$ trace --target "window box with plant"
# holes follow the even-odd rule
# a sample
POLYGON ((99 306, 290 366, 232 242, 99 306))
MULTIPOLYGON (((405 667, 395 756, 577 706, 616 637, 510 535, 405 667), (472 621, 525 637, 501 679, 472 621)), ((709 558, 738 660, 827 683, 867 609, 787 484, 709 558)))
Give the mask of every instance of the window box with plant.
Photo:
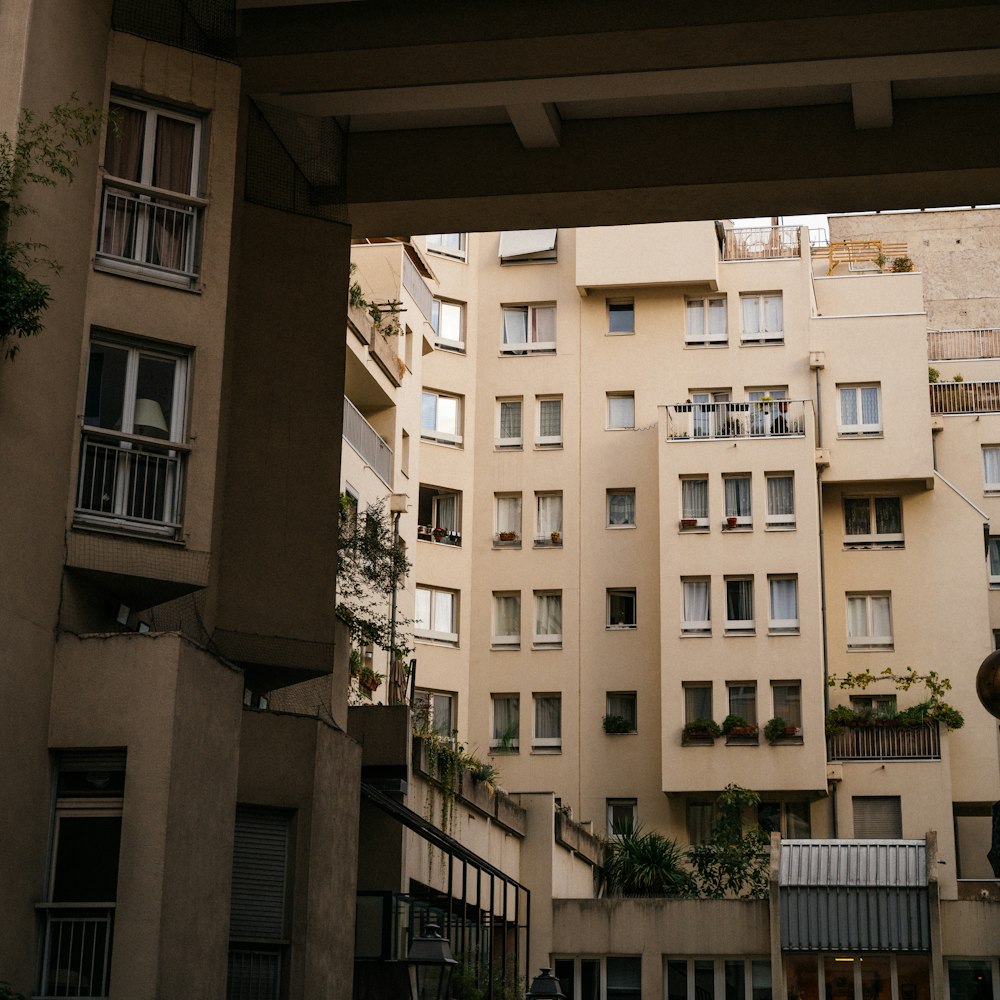
POLYGON ((772 745, 791 744, 802 744, 802 732, 801 727, 788 723, 780 717, 771 718, 765 725, 763 731, 765 739, 772 745))
POLYGON ((729 714, 722 723, 722 732, 726 737, 726 745, 757 745, 759 741, 759 734, 758 725, 749 723, 743 716, 729 714))
POLYGON ((682 746, 704 746, 713 745, 715 741, 722 733, 722 729, 714 720, 705 718, 697 718, 684 725, 682 732, 682 746))
POLYGON ((632 734, 636 732, 634 723, 629 719, 621 715, 609 714, 603 717, 602 722, 603 729, 606 734, 632 734))
POLYGON ((519 543, 519 537, 517 533, 513 531, 501 531, 496 534, 494 540, 496 544, 509 545, 519 543))

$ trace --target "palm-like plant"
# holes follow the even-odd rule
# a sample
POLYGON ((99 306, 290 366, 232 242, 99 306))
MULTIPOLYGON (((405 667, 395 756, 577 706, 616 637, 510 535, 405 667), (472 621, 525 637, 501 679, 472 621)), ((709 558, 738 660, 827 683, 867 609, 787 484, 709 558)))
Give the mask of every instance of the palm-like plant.
POLYGON ((653 831, 644 834, 639 827, 629 826, 604 844, 604 863, 599 875, 601 884, 607 896, 644 897, 689 897, 696 894, 696 883, 685 865, 684 853, 673 840, 653 831))

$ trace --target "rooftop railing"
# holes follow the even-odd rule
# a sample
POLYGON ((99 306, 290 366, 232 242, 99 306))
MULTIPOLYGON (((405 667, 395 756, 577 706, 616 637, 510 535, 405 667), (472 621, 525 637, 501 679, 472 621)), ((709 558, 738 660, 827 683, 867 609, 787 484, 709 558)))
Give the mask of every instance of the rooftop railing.
POLYGON ((1000 328, 972 328, 952 330, 928 331, 928 361, 1000 358, 1000 328))
POLYGON ((345 397, 344 402, 343 437, 386 485, 392 488, 392 469, 393 457, 392 450, 349 399, 345 397))
POLYGON ((934 721, 922 726, 908 727, 885 725, 872 725, 849 728, 840 733, 828 737, 828 760, 938 760, 941 756, 939 725, 934 721))
POLYGON ((672 404, 667 406, 667 437, 668 441, 755 439, 802 437, 805 433, 805 400, 777 400, 773 401, 699 403, 672 404))
POLYGON ((983 413, 1000 412, 1000 381, 981 381, 979 382, 949 382, 933 383, 929 385, 931 413, 938 414, 983 413))
POLYGON ((725 231, 724 260, 729 261, 772 259, 783 258, 797 258, 801 256, 800 229, 796 226, 778 226, 755 228, 733 228, 725 231))

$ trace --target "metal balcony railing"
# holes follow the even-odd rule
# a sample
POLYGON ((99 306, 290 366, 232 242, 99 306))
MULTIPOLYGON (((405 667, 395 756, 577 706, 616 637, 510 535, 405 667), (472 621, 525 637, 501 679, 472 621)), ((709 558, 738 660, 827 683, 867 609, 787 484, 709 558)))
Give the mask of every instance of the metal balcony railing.
POLYGON ((404 252, 402 265, 401 282, 404 289, 408 291, 415 304, 427 321, 431 322, 432 311, 433 293, 408 256, 404 252))
POLYGON ((46 908, 42 971, 38 1000, 58 1000, 108 997, 113 917, 113 907, 108 905, 76 904, 51 904, 46 908))
POLYGON ((801 256, 800 235, 798 226, 780 226, 779 227, 739 228, 726 230, 725 235, 724 260, 729 261, 786 258, 797 258, 801 256))
POLYGON ((897 727, 889 725, 873 725, 848 728, 841 733, 827 737, 828 760, 938 760, 941 756, 939 725, 934 721, 917 727, 897 727))
POLYGON ((933 383, 929 385, 931 412, 935 414, 983 413, 1000 412, 1000 381, 983 381, 981 382, 951 382, 933 383))
POLYGON ((235 944, 230 946, 228 958, 227 983, 227 1000, 278 1000, 281 981, 281 946, 240 946, 235 944))
POLYGON ((778 400, 766 402, 733 402, 672 404, 667 406, 667 439, 671 441, 690 440, 787 438, 805 436, 805 400, 778 400))
POLYGON ((1000 358, 1000 328, 972 328, 952 330, 928 331, 928 357, 929 361, 1000 358))
POLYGON ((392 450, 349 399, 344 398, 343 437, 384 483, 391 488, 392 484, 393 455, 392 450))
POLYGON ((83 435, 81 461, 76 503, 77 519, 114 523, 133 529, 174 536, 181 526, 181 505, 184 465, 188 448, 175 442, 167 443, 144 437, 110 430, 86 428, 83 435))
POLYGON ((166 279, 190 285, 197 277, 196 257, 198 226, 203 200, 160 189, 151 189, 117 180, 106 182, 104 187, 97 257, 129 269, 148 270, 166 279))

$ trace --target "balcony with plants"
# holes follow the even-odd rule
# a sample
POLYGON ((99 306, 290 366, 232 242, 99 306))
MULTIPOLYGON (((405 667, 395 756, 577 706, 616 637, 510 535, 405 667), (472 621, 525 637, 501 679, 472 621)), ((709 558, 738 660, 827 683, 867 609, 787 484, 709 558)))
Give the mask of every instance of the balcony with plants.
POLYGON ((689 401, 667 405, 667 438, 669 442, 752 440, 802 438, 806 432, 806 400, 774 399, 694 403, 689 401))

